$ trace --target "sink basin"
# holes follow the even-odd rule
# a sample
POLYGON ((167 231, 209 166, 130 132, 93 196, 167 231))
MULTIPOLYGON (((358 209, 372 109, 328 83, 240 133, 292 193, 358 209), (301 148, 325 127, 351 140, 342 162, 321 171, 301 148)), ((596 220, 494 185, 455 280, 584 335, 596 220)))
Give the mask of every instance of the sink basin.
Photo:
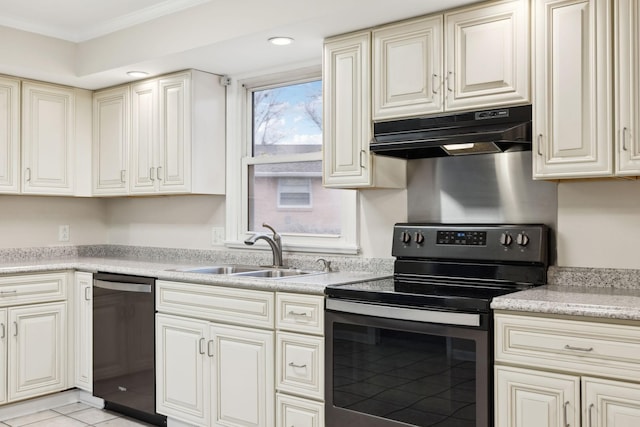
POLYGON ((180 269, 176 271, 184 272, 206 274, 222 274, 227 275, 232 274, 252 272, 262 270, 265 268, 261 267, 251 266, 233 265, 217 265, 213 266, 207 266, 190 268, 180 269))
POLYGON ((305 271, 293 269, 270 269, 266 270, 262 270, 245 272, 234 274, 240 276, 247 276, 265 278, 280 278, 312 274, 317 274, 318 272, 305 271))

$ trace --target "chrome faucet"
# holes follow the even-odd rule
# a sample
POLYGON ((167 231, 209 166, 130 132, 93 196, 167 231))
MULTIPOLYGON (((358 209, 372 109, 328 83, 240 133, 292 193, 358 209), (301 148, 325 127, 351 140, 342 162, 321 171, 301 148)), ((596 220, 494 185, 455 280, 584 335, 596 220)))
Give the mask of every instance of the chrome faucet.
POLYGON ((266 223, 263 223, 262 226, 269 229, 272 233, 272 237, 265 233, 256 233, 252 236, 243 242, 247 245, 253 245, 256 241, 261 239, 266 241, 271 248, 273 257, 273 267, 283 267, 282 244, 280 235, 276 232, 274 228, 266 223))

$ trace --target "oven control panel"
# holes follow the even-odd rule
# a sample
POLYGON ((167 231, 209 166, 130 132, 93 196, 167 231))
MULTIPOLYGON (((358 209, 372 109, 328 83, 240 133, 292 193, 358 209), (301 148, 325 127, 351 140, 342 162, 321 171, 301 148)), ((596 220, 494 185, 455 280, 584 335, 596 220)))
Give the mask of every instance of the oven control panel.
POLYGON ((489 224, 477 225, 442 224, 420 223, 401 223, 394 226, 392 255, 401 258, 416 258, 502 261, 546 263, 549 228, 540 224, 518 225, 493 225, 489 224))

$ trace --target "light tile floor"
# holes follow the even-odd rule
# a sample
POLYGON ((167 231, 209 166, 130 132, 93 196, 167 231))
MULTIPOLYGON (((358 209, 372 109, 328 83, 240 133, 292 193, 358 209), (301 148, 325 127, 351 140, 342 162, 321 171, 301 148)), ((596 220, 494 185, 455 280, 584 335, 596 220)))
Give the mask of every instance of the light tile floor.
POLYGON ((11 427, 20 427, 24 426, 33 427, 85 427, 89 426, 102 427, 147 427, 151 425, 139 421, 128 418, 120 414, 96 408, 83 403, 73 403, 67 405, 11 419, 3 420, 0 423, 0 427, 10 426, 11 427))

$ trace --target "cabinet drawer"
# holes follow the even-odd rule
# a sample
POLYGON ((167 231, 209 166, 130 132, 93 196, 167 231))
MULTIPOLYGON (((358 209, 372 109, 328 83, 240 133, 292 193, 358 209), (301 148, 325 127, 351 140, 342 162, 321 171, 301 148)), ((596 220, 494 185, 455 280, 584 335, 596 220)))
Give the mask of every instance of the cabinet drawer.
POLYGON ((276 427, 324 427, 324 407, 323 403, 294 397, 277 393, 276 427))
POLYGON ((626 379, 640 375, 640 326, 603 323, 589 321, 549 318, 521 315, 495 314, 496 335, 495 346, 495 361, 558 369, 584 374, 605 375, 617 378, 626 379))
POLYGON ((324 297, 318 296, 296 294, 284 293, 276 293, 276 328, 278 329, 322 335, 324 328, 324 297))
POLYGON ((272 329, 274 324, 274 296, 273 292, 226 288, 217 286, 165 281, 159 280, 156 284, 156 308, 159 312, 182 315, 188 317, 228 323, 272 329))
POLYGON ((57 301, 65 300, 67 296, 67 287, 68 273, 64 272, 34 274, 15 276, 8 276, 0 277, 0 307, 15 305, 57 301))
POLYGON ((323 400, 324 396, 324 342, 323 338, 281 332, 277 332, 276 364, 277 390, 283 391, 323 400))

